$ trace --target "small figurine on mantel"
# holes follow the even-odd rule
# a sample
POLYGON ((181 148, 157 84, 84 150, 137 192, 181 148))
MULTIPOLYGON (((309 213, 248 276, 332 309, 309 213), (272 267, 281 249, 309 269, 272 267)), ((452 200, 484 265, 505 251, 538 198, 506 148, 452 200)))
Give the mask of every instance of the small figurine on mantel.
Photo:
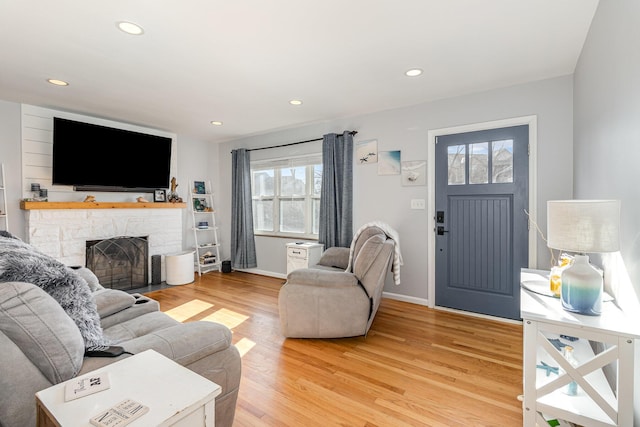
POLYGON ((136 199, 138 203, 149 203, 149 201, 142 196, 138 196, 140 197, 136 197, 138 198, 136 199))
POLYGON ((170 191, 167 197, 167 201, 173 203, 181 203, 183 202, 182 198, 178 196, 176 190, 179 184, 177 182, 176 178, 174 177, 173 176, 170 182, 171 183, 170 187, 170 191))
POLYGON ((95 202, 95 196, 91 195, 89 195, 85 197, 84 202, 95 202))

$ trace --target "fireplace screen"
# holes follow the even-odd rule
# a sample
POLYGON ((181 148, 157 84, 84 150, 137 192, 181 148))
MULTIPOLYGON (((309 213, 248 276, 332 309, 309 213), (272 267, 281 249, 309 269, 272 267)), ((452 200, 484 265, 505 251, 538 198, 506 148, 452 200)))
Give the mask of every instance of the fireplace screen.
POLYGON ((148 242, 147 237, 117 237, 109 239, 86 241, 86 265, 98 278, 102 286, 113 289, 128 290, 148 286, 148 242))

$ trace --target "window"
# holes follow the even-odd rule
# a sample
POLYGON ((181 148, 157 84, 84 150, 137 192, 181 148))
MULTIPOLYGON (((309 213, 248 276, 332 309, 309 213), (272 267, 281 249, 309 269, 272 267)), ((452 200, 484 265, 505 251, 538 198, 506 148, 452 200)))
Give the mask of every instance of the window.
POLYGON ((254 230, 255 234, 260 235, 292 236, 297 237, 317 238, 319 229, 319 216, 320 194, 322 178, 322 164, 321 155, 317 154, 298 158, 251 161, 252 195, 254 230))

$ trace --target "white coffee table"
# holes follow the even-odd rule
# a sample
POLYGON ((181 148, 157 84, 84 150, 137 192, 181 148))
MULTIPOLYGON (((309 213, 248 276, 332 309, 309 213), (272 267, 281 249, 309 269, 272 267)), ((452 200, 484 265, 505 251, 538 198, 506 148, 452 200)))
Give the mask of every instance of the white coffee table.
POLYGON ((201 426, 214 427, 215 399, 221 392, 220 386, 152 350, 148 350, 131 357, 111 364, 91 373, 109 372, 110 385, 109 389, 66 402, 64 398, 65 383, 61 383, 36 393, 38 426, 91 427, 90 418, 128 398, 150 407, 149 412, 129 424, 129 426, 201 426))

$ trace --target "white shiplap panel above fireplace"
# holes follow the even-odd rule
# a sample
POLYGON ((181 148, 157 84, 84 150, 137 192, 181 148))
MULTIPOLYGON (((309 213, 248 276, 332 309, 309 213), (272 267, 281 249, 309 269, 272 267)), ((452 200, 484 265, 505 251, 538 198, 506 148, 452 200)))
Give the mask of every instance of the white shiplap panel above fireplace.
MULTIPOLYGON (((87 116, 23 104, 22 113, 22 198, 34 197, 30 191, 31 183, 39 183, 41 187, 48 189, 50 201, 82 201, 88 193, 76 192, 69 186, 53 186, 51 181, 52 171, 53 141, 53 116, 89 123, 172 138, 171 151, 171 176, 177 176, 177 138, 176 134, 149 128, 87 116)), ((136 195, 129 193, 101 193, 101 199, 111 201, 133 201, 136 195)), ((90 162, 92 156, 99 155, 99 149, 108 149, 108 147, 96 148, 91 146, 88 141, 86 153, 78 153, 78 161, 90 162)))

